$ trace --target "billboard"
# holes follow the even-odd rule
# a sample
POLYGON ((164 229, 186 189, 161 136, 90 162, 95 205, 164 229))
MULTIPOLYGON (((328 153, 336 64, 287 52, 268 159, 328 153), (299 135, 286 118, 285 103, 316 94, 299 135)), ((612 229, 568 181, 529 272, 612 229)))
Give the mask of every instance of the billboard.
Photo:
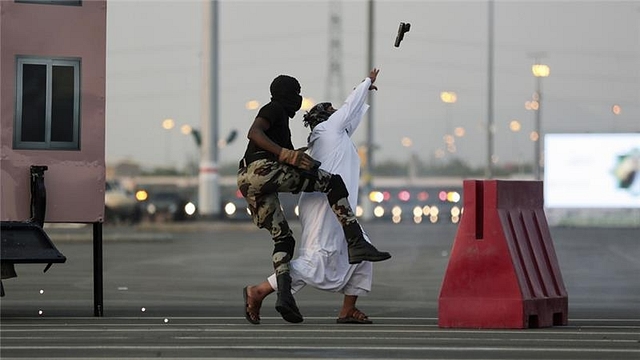
POLYGON ((544 139, 544 200, 546 208, 640 208, 640 133, 616 134, 547 134, 544 139))

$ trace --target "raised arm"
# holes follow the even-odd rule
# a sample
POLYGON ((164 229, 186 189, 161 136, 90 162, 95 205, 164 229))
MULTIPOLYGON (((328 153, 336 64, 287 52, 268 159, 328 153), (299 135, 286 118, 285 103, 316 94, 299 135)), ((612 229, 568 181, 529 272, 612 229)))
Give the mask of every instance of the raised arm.
POLYGON ((369 91, 372 90, 377 90, 377 88, 374 84, 380 69, 374 68, 370 72, 368 77, 356 87, 354 89, 341 106, 332 117, 330 121, 334 122, 333 126, 346 130, 351 135, 355 130, 361 121, 364 114, 369 107, 365 102, 369 91))

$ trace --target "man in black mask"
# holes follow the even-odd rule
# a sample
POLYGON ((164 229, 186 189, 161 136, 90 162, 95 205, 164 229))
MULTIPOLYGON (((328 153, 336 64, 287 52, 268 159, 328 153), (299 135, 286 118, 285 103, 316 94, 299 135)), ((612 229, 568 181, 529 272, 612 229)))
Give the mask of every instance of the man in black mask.
MULTIPOLYGON (((319 169, 319 163, 305 153, 306 148, 294 149, 291 139, 289 121, 301 107, 300 84, 295 78, 287 75, 280 75, 273 80, 270 87, 271 101, 260 109, 248 132, 249 142, 243 158, 240 162, 237 180, 238 186, 248 204, 254 223, 260 228, 265 228, 269 231, 274 242, 272 260, 277 282, 277 294, 276 309, 286 321, 294 323, 302 322, 303 318, 291 293, 291 279, 289 271, 289 263, 294 254, 295 240, 280 205, 278 193, 320 192, 325 193, 332 209, 343 228, 348 245, 349 263, 356 264, 365 261, 384 261, 392 256, 388 253, 379 251, 364 238, 363 232, 348 201, 348 192, 341 177, 319 169)), ((254 324, 260 324, 259 309, 252 306, 252 302, 244 287, 245 316, 248 321, 254 324)))

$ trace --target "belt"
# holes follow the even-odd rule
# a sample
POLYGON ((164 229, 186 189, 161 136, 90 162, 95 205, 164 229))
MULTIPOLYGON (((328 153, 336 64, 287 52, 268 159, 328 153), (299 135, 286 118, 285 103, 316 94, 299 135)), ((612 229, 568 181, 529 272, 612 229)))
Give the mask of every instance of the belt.
POLYGON ((240 160, 239 165, 239 169, 245 168, 250 164, 255 161, 263 159, 267 159, 276 160, 276 159, 275 155, 269 152, 265 151, 260 151, 255 153, 247 155, 242 159, 240 160))

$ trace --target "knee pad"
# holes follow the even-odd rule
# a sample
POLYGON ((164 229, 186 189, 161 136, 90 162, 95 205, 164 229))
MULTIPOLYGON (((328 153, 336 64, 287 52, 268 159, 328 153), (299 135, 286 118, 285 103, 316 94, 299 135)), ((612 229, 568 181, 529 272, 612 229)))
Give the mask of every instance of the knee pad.
POLYGON ((329 184, 329 190, 327 194, 328 199, 330 204, 334 204, 338 202, 341 198, 347 198, 349 194, 346 187, 345 183, 340 175, 333 174, 330 179, 329 184))

